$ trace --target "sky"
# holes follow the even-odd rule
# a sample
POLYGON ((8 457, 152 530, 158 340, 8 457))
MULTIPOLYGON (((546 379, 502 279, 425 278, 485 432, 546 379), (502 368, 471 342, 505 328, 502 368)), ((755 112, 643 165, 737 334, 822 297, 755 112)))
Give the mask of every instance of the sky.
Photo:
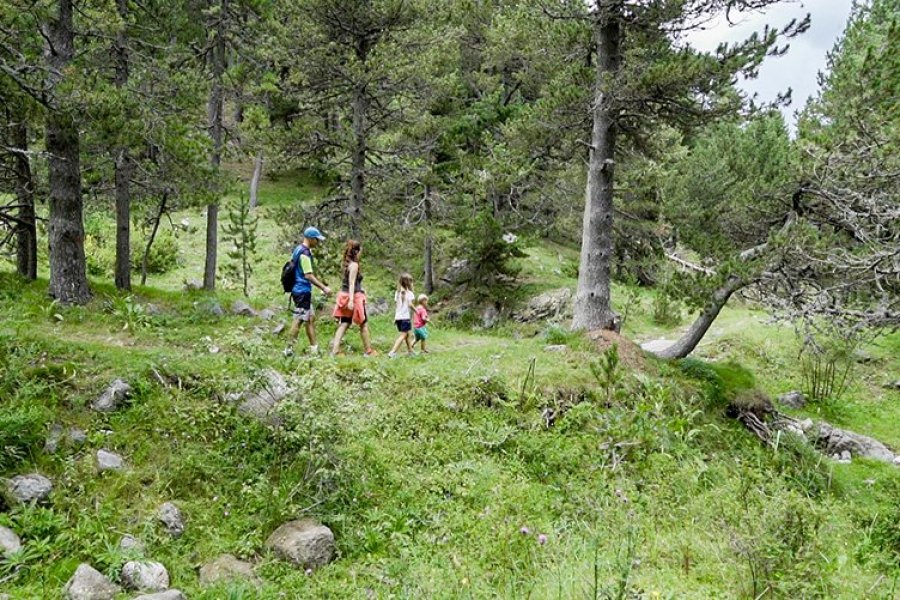
POLYGON ((792 88, 792 104, 781 110, 792 130, 795 119, 795 112, 802 109, 808 97, 817 94, 817 73, 826 69, 826 53, 831 50, 843 31, 850 13, 852 0, 803 0, 776 4, 763 12, 757 11, 733 15, 731 19, 735 24, 731 25, 723 18, 708 24, 704 30, 692 32, 687 39, 695 47, 702 50, 713 50, 723 41, 733 42, 743 40, 754 31, 762 31, 766 24, 781 28, 793 18, 802 19, 808 12, 811 16, 811 26, 807 32, 791 40, 787 54, 781 57, 767 57, 760 69, 758 79, 741 81, 741 87, 750 94, 757 93, 762 102, 774 100, 779 92, 792 88))

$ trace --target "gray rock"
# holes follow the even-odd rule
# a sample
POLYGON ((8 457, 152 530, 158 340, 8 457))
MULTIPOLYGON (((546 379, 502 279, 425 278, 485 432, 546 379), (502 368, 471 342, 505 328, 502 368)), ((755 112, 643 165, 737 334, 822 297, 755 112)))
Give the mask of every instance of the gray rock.
POLYGON ((120 471, 125 469, 125 463, 123 458, 117 454, 104 449, 97 450, 96 456, 97 468, 99 472, 112 471, 120 471))
POLYGON ((49 496, 53 488, 52 482, 46 477, 37 473, 19 475, 7 481, 7 488, 8 494, 12 502, 18 504, 39 503, 45 501, 49 496))
POLYGON ((64 588, 64 597, 68 600, 111 600, 121 591, 120 587, 114 584, 101 573, 86 563, 81 563, 64 588))
POLYGON ((390 309, 390 301, 386 298, 377 298, 371 302, 367 302, 366 309, 368 316, 379 316, 388 313, 390 309))
POLYGON ((0 526, 0 555, 8 557, 22 549, 22 545, 19 536, 12 530, 6 527, 0 526))
POLYGON ((241 300, 237 300, 232 304, 231 311, 234 315, 243 316, 257 316, 257 312, 246 302, 241 300))
POLYGON ((561 288, 559 289, 550 291, 533 298, 521 309, 513 313, 513 319, 519 322, 530 322, 547 319, 555 319, 563 316, 567 314, 572 303, 572 291, 568 288, 561 288))
POLYGON ((130 396, 132 389, 130 385, 120 379, 115 379, 99 398, 94 401, 91 406, 95 411, 102 412, 110 412, 115 410, 130 396))
POLYGON ((262 319, 268 321, 276 317, 276 312, 271 309, 267 308, 259 312, 258 316, 262 319))
POLYGON ((894 465, 900 467, 900 455, 896 455, 898 456, 895 456, 893 461, 894 465))
POLYGON ((145 594, 137 596, 134 600, 186 600, 186 597, 180 590, 174 589, 164 591, 150 594, 145 594))
POLYGON ((285 330, 286 326, 287 325, 283 322, 282 322, 278 324, 272 329, 272 335, 278 336, 279 335, 285 330))
POLYGON ((159 316, 163 314, 162 309, 157 305, 152 303, 148 303, 144 305, 144 311, 147 315, 152 316, 159 316))
POLYGON ((852 458, 852 456, 850 452, 846 450, 845 450, 840 453, 840 458, 842 462, 846 462, 847 463, 851 462, 852 458))
POLYGON ((237 410, 242 414, 253 417, 275 427, 280 421, 276 409, 277 404, 292 391, 282 375, 273 369, 267 369, 263 374, 263 380, 261 385, 258 389, 245 392, 242 396, 243 401, 238 406, 237 410))
POLYGON ((329 528, 309 519, 290 521, 282 525, 271 534, 266 542, 266 546, 273 550, 279 557, 300 567, 314 569, 325 565, 333 560, 335 553, 335 542, 333 533, 329 528))
POLYGON ((563 344, 557 344, 555 345, 547 345, 544 347, 544 351, 547 352, 561 353, 567 351, 567 346, 563 344))
POLYGON ((440 279, 445 282, 451 284, 455 284, 464 283, 471 279, 471 272, 472 270, 469 261, 466 259, 454 259, 441 276, 440 279))
POLYGON ((125 534, 119 542, 119 548, 124 552, 144 553, 145 545, 143 541, 129 534, 125 534))
POLYGON ((225 317, 226 313, 222 306, 218 303, 214 303, 208 307, 208 312, 213 315, 217 317, 225 317))
POLYGON ((897 381, 890 382, 884 385, 883 387, 887 389, 889 389, 900 390, 900 380, 895 380, 897 381))
POLYGON ((780 395, 777 399, 780 404, 791 409, 802 409, 806 404, 806 399, 804 394, 799 391, 791 391, 780 395))
POLYGON ((497 306, 492 304, 487 306, 482 313, 481 317, 482 323, 482 327, 486 329, 490 329, 494 327, 499 323, 501 316, 501 312, 497 306))
POLYGON ((655 339, 640 344, 640 346, 644 351, 652 353, 658 353, 666 349, 674 343, 672 340, 662 339, 655 339))
POLYGON ((203 288, 203 284, 201 280, 195 279, 184 280, 184 289, 187 291, 197 291, 203 288))
POLYGON ((884 444, 872 438, 847 430, 839 429, 823 421, 811 431, 814 443, 829 455, 838 454, 839 456, 846 451, 852 456, 869 458, 890 463, 894 461, 895 456, 884 444))
POLYGON ((208 587, 223 581, 246 581, 255 584, 261 583, 259 579, 254 573, 252 564, 242 561, 231 555, 227 554, 223 554, 214 560, 202 566, 199 572, 199 579, 201 586, 208 587))
POLYGON ((79 448, 85 444, 87 440, 87 434, 82 430, 78 428, 73 428, 68 429, 67 436, 67 440, 70 445, 75 448, 79 448))
POLYGON ((184 534, 185 526, 183 516, 178 506, 171 502, 166 502, 158 509, 158 519, 165 527, 167 531, 172 537, 177 538, 184 534))
POLYGON ((121 577, 122 583, 126 588, 145 592, 157 592, 167 590, 170 582, 168 573, 164 565, 160 563, 151 561, 129 561, 123 567, 121 577))
POLYGON ((44 450, 45 452, 50 454, 54 453, 58 450, 60 442, 63 440, 64 430, 60 424, 54 422, 51 426, 45 441, 44 450))

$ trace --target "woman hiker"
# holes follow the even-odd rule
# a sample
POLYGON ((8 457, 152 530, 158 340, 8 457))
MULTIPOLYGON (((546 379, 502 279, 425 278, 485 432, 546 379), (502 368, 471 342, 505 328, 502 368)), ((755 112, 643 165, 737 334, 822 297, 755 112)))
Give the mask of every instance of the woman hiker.
POLYGON ((355 240, 348 240, 345 246, 342 264, 343 272, 341 292, 337 295, 335 308, 333 314, 339 323, 332 345, 332 355, 337 356, 344 354, 340 351, 341 341, 348 328, 354 323, 360 326, 360 332, 366 356, 373 356, 378 354, 372 349, 366 309, 366 295, 362 286, 363 276, 360 269, 361 243, 355 240))

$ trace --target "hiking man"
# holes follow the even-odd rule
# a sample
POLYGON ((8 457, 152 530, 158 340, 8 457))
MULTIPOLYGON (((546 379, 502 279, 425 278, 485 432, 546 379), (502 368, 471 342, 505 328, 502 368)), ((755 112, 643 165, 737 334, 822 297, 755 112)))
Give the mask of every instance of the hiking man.
POLYGON ((305 323, 305 329, 310 345, 309 350, 310 354, 318 354, 318 348, 314 323, 315 319, 314 310, 312 304, 312 285, 318 288, 328 297, 331 293, 331 289, 319 279, 314 273, 312 249, 326 239, 316 227, 307 227, 303 233, 303 242, 293 251, 292 260, 295 266, 295 282, 291 292, 291 298, 294 304, 292 324, 289 333, 288 345, 283 353, 287 357, 294 355, 294 345, 298 336, 301 322, 305 323))

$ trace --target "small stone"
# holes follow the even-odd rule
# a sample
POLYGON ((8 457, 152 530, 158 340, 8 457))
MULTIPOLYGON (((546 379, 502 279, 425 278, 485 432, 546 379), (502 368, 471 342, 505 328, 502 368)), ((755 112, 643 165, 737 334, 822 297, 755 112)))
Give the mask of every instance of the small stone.
POLYGON ((7 481, 7 490, 12 501, 19 504, 38 503, 45 501, 49 496, 53 488, 52 482, 46 477, 37 473, 23 475, 17 476, 7 481))
POLYGON ((883 387, 887 389, 889 389, 900 390, 900 380, 895 380, 897 381, 890 382, 884 385, 883 387))
POLYGON ((8 557, 22 549, 22 545, 19 536, 12 530, 6 527, 0 526, 0 552, 4 556, 8 557))
POLYGON ((167 502, 160 506, 158 513, 158 518, 165 527, 168 533, 173 537, 177 538, 184 534, 185 526, 182 514, 179 508, 173 502, 167 502))
POLYGON ((202 587, 209 587, 223 581, 247 581, 258 585, 260 581, 254 573, 252 564, 242 561, 231 555, 227 554, 223 554, 213 561, 202 566, 199 572, 199 580, 202 587))
POLYGON ((482 327, 486 329, 494 328, 499 322, 501 317, 501 313, 499 309, 496 305, 492 304, 486 307, 482 313, 482 327))
POLYGON ((77 448, 81 447, 86 443, 87 439, 87 434, 82 430, 78 428, 73 428, 68 429, 67 436, 68 442, 72 447, 77 448))
POLYGON ((270 548, 281 558, 289 561, 301 568, 317 568, 325 565, 333 560, 335 553, 335 542, 333 532, 327 527, 309 519, 290 521, 282 525, 271 534, 266 542, 266 546, 270 548))
POLYGON ((130 396, 132 389, 130 385, 120 379, 116 379, 103 393, 102 395, 93 402, 91 406, 95 411, 102 412, 110 412, 115 410, 130 396))
POLYGON ((68 600, 111 600, 121 591, 120 587, 114 584, 101 573, 86 563, 81 563, 64 588, 64 597, 68 600))
POLYGON ((201 281, 197 279, 192 279, 188 280, 185 280, 184 285, 184 289, 187 291, 196 291, 202 289, 203 285, 201 281))
POLYGON ((276 336, 280 335, 285 329, 287 325, 283 322, 281 322, 273 328, 271 333, 276 336))
POLYGON ((558 344, 556 345, 548 345, 544 347, 544 352, 554 352, 559 353, 567 351, 567 346, 563 344, 558 344))
POLYGON ((258 316, 262 319, 268 321, 276 317, 276 313, 272 309, 266 308, 259 312, 258 316))
POLYGON ((125 534, 119 542, 119 548, 124 552, 130 552, 143 553, 145 549, 145 544, 139 539, 129 534, 125 534))
POLYGON ((97 450, 96 458, 97 466, 99 472, 111 471, 122 471, 125 467, 125 463, 122 457, 105 449, 97 450))
POLYGON ((843 452, 842 450, 840 457, 842 461, 850 463, 849 462, 851 461, 852 457, 851 453, 848 451, 844 450, 843 452))
POLYGON ((236 300, 232 305, 231 312, 236 315, 241 316, 256 316, 257 312, 246 302, 241 300, 236 300))
POLYGON ((208 309, 209 313, 217 317, 225 317, 226 313, 222 306, 217 303, 213 303, 208 309))
POLYGON ((165 591, 149 594, 139 595, 133 600, 186 600, 185 595, 179 590, 171 589, 165 591))
POLYGON ((60 424, 54 422, 51 426, 45 441, 44 450, 47 453, 51 454, 56 452, 63 437, 64 430, 60 424))
POLYGON ((144 311, 147 315, 152 316, 158 316, 163 313, 162 309, 157 305, 152 303, 148 303, 144 305, 144 311))
POLYGON ((121 576, 122 582, 127 588, 140 591, 157 592, 166 590, 169 586, 169 575, 164 565, 160 563, 151 561, 142 562, 140 561, 129 561, 123 567, 121 576))
POLYGON ((790 391, 777 397, 779 403, 786 407, 793 409, 802 409, 806 404, 806 399, 804 394, 799 391, 790 391))

